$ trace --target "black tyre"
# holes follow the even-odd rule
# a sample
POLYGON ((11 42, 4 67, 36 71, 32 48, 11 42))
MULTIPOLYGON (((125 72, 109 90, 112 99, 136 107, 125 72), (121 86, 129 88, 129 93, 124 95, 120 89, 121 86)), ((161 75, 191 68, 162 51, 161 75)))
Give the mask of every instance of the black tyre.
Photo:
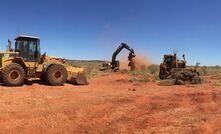
POLYGON ((2 76, 3 84, 7 86, 22 86, 24 82, 25 76, 25 71, 23 67, 19 64, 15 63, 13 63, 9 65, 4 68, 3 67, 2 76))
POLYGON ((65 81, 66 83, 68 73, 67 72, 64 66, 59 64, 55 64, 53 65, 52 65, 47 69, 45 77, 46 82, 50 85, 56 86, 60 86, 64 85, 65 81))
POLYGON ((47 80, 45 78, 45 73, 43 73, 40 77, 41 82, 42 81, 43 81, 47 80))

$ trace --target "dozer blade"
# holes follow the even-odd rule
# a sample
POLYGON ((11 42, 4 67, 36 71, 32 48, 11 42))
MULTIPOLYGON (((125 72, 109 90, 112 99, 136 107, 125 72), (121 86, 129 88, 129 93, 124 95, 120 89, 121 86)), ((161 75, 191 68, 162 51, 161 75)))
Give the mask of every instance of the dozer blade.
POLYGON ((84 85, 88 85, 88 83, 87 78, 84 72, 78 72, 80 73, 72 74, 72 76, 68 78, 68 82, 73 83, 71 84, 84 85))

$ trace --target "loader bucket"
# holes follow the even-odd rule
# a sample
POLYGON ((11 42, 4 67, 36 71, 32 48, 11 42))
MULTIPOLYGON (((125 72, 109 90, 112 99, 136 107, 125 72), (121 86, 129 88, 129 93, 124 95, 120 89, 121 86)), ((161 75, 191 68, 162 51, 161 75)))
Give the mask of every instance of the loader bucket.
POLYGON ((68 73, 67 82, 74 84, 81 85, 87 85, 90 83, 88 83, 86 75, 84 69, 82 68, 75 67, 67 65, 66 68, 66 69, 68 73))
POLYGON ((68 78, 68 82, 73 84, 82 85, 88 85, 87 77, 86 76, 84 72, 78 72, 80 73, 72 74, 72 76, 68 78))

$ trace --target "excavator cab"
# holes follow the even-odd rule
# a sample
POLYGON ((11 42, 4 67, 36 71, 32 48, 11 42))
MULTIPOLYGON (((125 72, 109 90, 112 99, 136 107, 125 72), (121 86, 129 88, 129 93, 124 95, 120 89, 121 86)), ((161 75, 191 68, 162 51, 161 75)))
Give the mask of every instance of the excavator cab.
POLYGON ((30 62, 39 62, 40 60, 41 53, 40 52, 40 39, 38 37, 26 36, 19 36, 14 40, 16 40, 15 45, 15 52, 19 52, 19 56, 23 58, 25 60, 23 61, 30 62))

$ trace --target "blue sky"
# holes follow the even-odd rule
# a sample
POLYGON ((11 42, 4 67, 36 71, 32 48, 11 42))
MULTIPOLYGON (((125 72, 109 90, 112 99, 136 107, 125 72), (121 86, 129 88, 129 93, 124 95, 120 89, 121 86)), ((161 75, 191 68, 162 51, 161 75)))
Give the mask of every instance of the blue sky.
POLYGON ((50 55, 74 59, 94 59, 109 60, 113 52, 121 42, 127 42, 136 52, 136 53, 149 58, 156 63, 160 63, 164 53, 172 53, 175 49, 181 55, 185 52, 189 64, 194 64, 199 61, 203 65, 221 65, 221 12, 221 1, 217 0, 18 0, 0 0, 0 49, 4 52, 8 37, 12 39, 19 34, 34 35, 41 37, 41 45, 42 51, 50 55))

